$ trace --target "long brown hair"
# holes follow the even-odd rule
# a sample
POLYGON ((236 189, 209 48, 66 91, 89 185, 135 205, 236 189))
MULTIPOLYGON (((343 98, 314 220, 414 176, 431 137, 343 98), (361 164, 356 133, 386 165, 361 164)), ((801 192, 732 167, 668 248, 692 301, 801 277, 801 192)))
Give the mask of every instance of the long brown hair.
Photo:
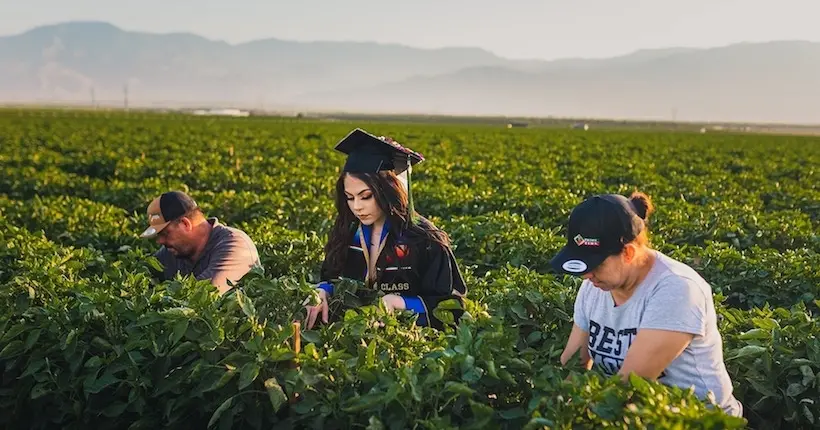
MULTIPOLYGON (((394 245, 396 238, 403 237, 409 245, 423 241, 431 242, 444 247, 450 247, 450 241, 447 234, 419 215, 417 224, 410 223, 410 217, 407 192, 394 171, 390 170, 377 173, 360 173, 342 172, 336 183, 335 196, 335 203, 337 214, 335 221, 324 249, 331 273, 342 273, 348 248, 358 224, 358 220, 349 207, 344 187, 344 180, 347 175, 360 179, 369 187, 377 203, 389 221, 389 230, 388 245, 394 245)), ((392 253, 392 246, 384 248, 392 253)))

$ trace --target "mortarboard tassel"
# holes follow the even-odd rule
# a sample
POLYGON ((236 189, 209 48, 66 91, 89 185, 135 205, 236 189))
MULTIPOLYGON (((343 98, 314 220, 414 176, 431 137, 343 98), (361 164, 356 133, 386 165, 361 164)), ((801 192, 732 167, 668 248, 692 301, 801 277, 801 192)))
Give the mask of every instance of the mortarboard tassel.
POLYGON ((411 183, 412 181, 411 177, 412 165, 411 159, 408 153, 408 157, 407 180, 408 204, 409 216, 409 221, 411 225, 417 224, 416 213, 414 206, 411 183))

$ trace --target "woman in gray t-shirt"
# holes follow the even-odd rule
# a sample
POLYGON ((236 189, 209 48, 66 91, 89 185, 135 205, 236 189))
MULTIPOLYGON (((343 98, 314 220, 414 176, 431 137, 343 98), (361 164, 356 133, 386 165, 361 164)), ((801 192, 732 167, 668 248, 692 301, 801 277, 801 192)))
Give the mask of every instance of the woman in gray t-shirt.
POLYGON ((594 196, 577 206, 570 216, 568 228, 568 243, 551 262, 555 270, 584 278, 575 302, 573 328, 560 361, 564 364, 579 350, 582 364, 589 370, 593 366, 607 375, 619 374, 626 378, 631 373, 667 384, 685 388, 694 387, 696 395, 703 399, 711 395, 719 406, 730 415, 742 416, 743 406, 733 395, 733 386, 723 361, 722 339, 717 327, 717 318, 710 285, 690 267, 649 247, 645 223, 653 208, 649 196, 635 192, 630 198, 614 194, 594 196))

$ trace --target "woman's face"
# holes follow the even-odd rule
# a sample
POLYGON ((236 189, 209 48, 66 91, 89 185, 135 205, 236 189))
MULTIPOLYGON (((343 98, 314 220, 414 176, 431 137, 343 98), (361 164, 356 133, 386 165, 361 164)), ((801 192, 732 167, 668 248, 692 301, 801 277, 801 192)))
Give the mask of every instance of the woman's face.
POLYGON ((373 192, 365 182, 351 175, 346 175, 344 179, 344 189, 348 205, 351 211, 359 220, 363 225, 372 225, 378 221, 384 221, 385 214, 380 207, 377 202, 373 192))
POLYGON ((623 254, 616 254, 608 257, 599 265, 593 270, 583 275, 582 278, 590 280, 596 288, 606 291, 610 291, 622 287, 626 282, 628 275, 628 266, 624 261, 623 254))

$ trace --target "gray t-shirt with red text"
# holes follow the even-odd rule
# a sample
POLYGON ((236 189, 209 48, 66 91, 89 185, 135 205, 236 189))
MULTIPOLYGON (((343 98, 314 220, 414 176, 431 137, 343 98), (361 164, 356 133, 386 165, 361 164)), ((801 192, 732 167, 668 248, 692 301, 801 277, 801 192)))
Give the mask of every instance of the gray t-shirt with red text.
POLYGON ((711 286, 692 268, 657 251, 653 251, 657 257, 650 271, 626 303, 616 306, 610 293, 597 288, 588 280, 583 281, 575 302, 574 321, 581 328, 589 333, 589 352, 597 369, 608 375, 615 375, 620 370, 630 346, 640 329, 653 329, 677 331, 694 334, 694 338, 681 354, 664 370, 658 379, 661 383, 685 388, 694 387, 695 394, 701 398, 706 398, 708 392, 712 392, 718 405, 731 415, 742 416, 743 407, 733 395, 733 387, 723 360, 722 338, 718 330, 711 286))

